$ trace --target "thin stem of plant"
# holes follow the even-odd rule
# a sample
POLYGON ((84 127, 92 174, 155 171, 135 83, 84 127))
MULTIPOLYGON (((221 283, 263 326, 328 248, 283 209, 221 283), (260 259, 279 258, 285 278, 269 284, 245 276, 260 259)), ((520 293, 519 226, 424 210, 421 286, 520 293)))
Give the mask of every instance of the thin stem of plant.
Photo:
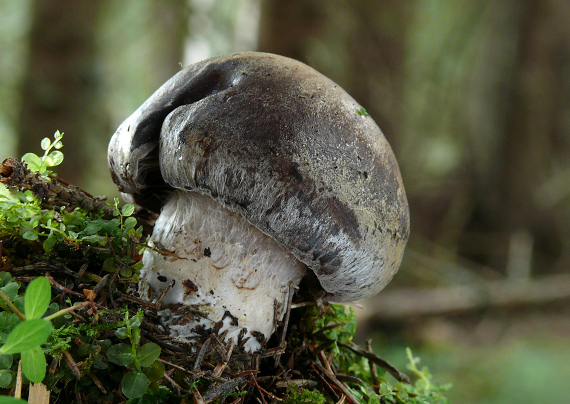
POLYGON ((9 297, 1 290, 0 291, 0 297, 6 304, 15 315, 19 317, 21 321, 26 321, 26 318, 24 314, 20 312, 20 310, 14 305, 9 297))
POLYGON ((57 312, 51 315, 44 318, 46 320, 50 321, 60 316, 70 312, 84 307, 91 304, 92 303, 88 301, 84 301, 73 306, 60 310, 57 312))

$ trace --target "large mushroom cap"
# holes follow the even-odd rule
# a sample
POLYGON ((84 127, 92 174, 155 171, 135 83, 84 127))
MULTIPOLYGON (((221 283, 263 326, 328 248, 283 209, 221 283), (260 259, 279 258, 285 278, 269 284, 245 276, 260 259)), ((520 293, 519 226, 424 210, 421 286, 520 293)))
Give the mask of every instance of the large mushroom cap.
POLYGON ((196 190, 211 196, 229 210, 239 213, 314 271, 331 301, 353 301, 376 294, 389 282, 398 269, 409 234, 409 211, 399 168, 390 146, 372 118, 360 113, 362 107, 335 83, 313 69, 295 60, 271 54, 248 52, 213 58, 188 66, 168 81, 122 124, 111 140, 108 156, 113 178, 123 192, 132 194, 138 203, 156 209, 165 186, 185 190, 196 190))

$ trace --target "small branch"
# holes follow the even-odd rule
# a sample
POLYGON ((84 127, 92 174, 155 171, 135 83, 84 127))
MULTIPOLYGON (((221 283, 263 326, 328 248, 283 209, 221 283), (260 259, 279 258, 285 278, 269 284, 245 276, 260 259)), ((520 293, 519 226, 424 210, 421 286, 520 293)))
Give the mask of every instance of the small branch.
POLYGON ((176 394, 180 395, 184 390, 182 387, 166 373, 163 376, 164 379, 170 383, 172 387, 176 390, 176 394))
POLYGON ((215 376, 220 377, 227 366, 231 357, 235 343, 233 339, 231 339, 229 343, 229 345, 227 353, 225 357, 221 363, 216 366, 213 372, 214 377, 215 376))
POLYGON ((204 357, 206 353, 209 349, 211 342, 211 338, 210 336, 203 344, 200 349, 195 361, 194 365, 193 370, 199 370, 201 367, 202 362, 204 357))
POLYGON ((212 401, 220 395, 230 393, 233 389, 237 387, 245 381, 245 377, 237 377, 226 382, 211 388, 204 394, 203 399, 206 404, 212 401))
MULTIPOLYGON (((376 392, 379 393, 379 389, 380 385, 377 369, 375 363, 369 359, 368 360, 371 373, 371 377, 372 383, 375 387, 376 392)), ((366 350, 369 352, 373 354, 372 343, 372 341, 369 337, 366 341, 366 350)))
POLYGON ((389 363, 375 354, 371 352, 365 350, 361 348, 357 345, 353 343, 347 344, 337 341, 338 344, 349 349, 355 353, 362 356, 367 359, 371 362, 376 364, 387 371, 400 382, 410 383, 409 377, 405 374, 401 372, 389 363))
POLYGON ((194 404, 205 404, 201 395, 199 391, 196 389, 192 397, 193 401, 194 404))
POLYGON ((317 362, 313 362, 312 365, 334 386, 340 390, 348 399, 352 404, 359 404, 359 402, 341 381, 339 381, 333 373, 328 371, 327 369, 317 362))
POLYGON ((64 360, 72 372, 74 376, 78 379, 80 379, 81 375, 80 369, 79 368, 76 362, 68 351, 63 351, 63 356, 64 360))
POLYGON ((362 312, 358 320, 363 323, 373 320, 393 320, 402 321, 415 317, 444 315, 473 312, 473 311, 491 307, 515 308, 543 304, 570 299, 570 275, 564 274, 558 274, 534 280, 516 281, 509 280, 491 281, 469 285, 453 286, 430 289, 398 289, 383 292, 369 300, 368 309, 362 312))
POLYGON ((94 373, 90 372, 88 375, 94 383, 99 389, 103 394, 107 394, 107 390, 106 390, 101 382, 94 373))
POLYGON ((73 306, 60 310, 57 312, 51 315, 44 318, 46 320, 50 321, 60 316, 70 312, 81 308, 91 304, 91 302, 89 301, 84 301, 73 306))
POLYGON ((15 306, 7 295, 1 290, 0 291, 0 297, 6 304, 14 314, 16 314, 21 321, 26 321, 26 318, 24 314, 20 312, 20 310, 15 306))
MULTIPOLYGON (((286 309, 283 321, 283 327, 280 338, 280 342, 279 346, 284 346, 287 331, 291 312, 291 308, 294 291, 294 284, 291 282, 289 285, 288 297, 286 309)), ((278 366, 282 354, 278 354, 275 356, 274 367, 278 366)))
POLYGON ((94 197, 87 192, 75 186, 69 184, 53 176, 49 179, 36 172, 30 171, 24 163, 14 158, 10 157, 3 161, 0 167, 0 182, 5 184, 10 187, 14 187, 20 190, 31 190, 36 198, 40 199, 44 208, 52 209, 64 206, 69 210, 73 210, 76 207, 80 207, 89 211, 103 211, 106 218, 112 218, 114 209, 106 204, 102 198, 94 197))
POLYGON ((52 276, 46 275, 46 277, 55 288, 64 293, 71 294, 80 298, 85 299, 85 295, 76 292, 62 285, 55 280, 52 276))

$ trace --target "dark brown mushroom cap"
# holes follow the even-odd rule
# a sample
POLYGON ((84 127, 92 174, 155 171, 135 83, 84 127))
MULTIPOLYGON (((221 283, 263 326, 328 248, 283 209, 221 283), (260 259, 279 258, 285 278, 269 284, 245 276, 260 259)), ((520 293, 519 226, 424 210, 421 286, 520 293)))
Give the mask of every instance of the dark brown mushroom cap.
POLYGON ((336 84, 313 69, 297 61, 276 55, 248 52, 213 58, 189 66, 167 82, 152 96, 118 129, 109 146, 109 162, 115 181, 124 192, 134 194, 137 202, 156 208, 152 195, 159 195, 165 184, 174 188, 199 191, 211 196, 229 209, 241 213, 252 224, 271 237, 314 271, 331 301, 352 301, 374 295, 389 282, 398 269, 409 234, 409 211, 399 168, 390 146, 372 118, 360 114, 361 106, 336 84))

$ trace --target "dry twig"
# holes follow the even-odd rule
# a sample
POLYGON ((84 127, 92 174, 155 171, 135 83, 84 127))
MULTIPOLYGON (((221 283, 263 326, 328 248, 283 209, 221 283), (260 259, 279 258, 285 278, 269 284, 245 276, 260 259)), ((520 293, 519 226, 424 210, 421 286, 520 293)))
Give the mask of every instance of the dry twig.
POLYGON ((49 179, 36 172, 32 172, 27 168, 26 164, 14 158, 10 157, 5 159, 0 167, 0 182, 12 187, 16 187, 21 190, 31 190, 35 197, 42 201, 43 206, 50 209, 62 207, 62 206, 71 211, 76 207, 80 207, 90 211, 103 211, 106 218, 112 218, 114 209, 106 204, 105 200, 99 197, 95 197, 78 187, 71 185, 56 177, 51 176, 49 179))

